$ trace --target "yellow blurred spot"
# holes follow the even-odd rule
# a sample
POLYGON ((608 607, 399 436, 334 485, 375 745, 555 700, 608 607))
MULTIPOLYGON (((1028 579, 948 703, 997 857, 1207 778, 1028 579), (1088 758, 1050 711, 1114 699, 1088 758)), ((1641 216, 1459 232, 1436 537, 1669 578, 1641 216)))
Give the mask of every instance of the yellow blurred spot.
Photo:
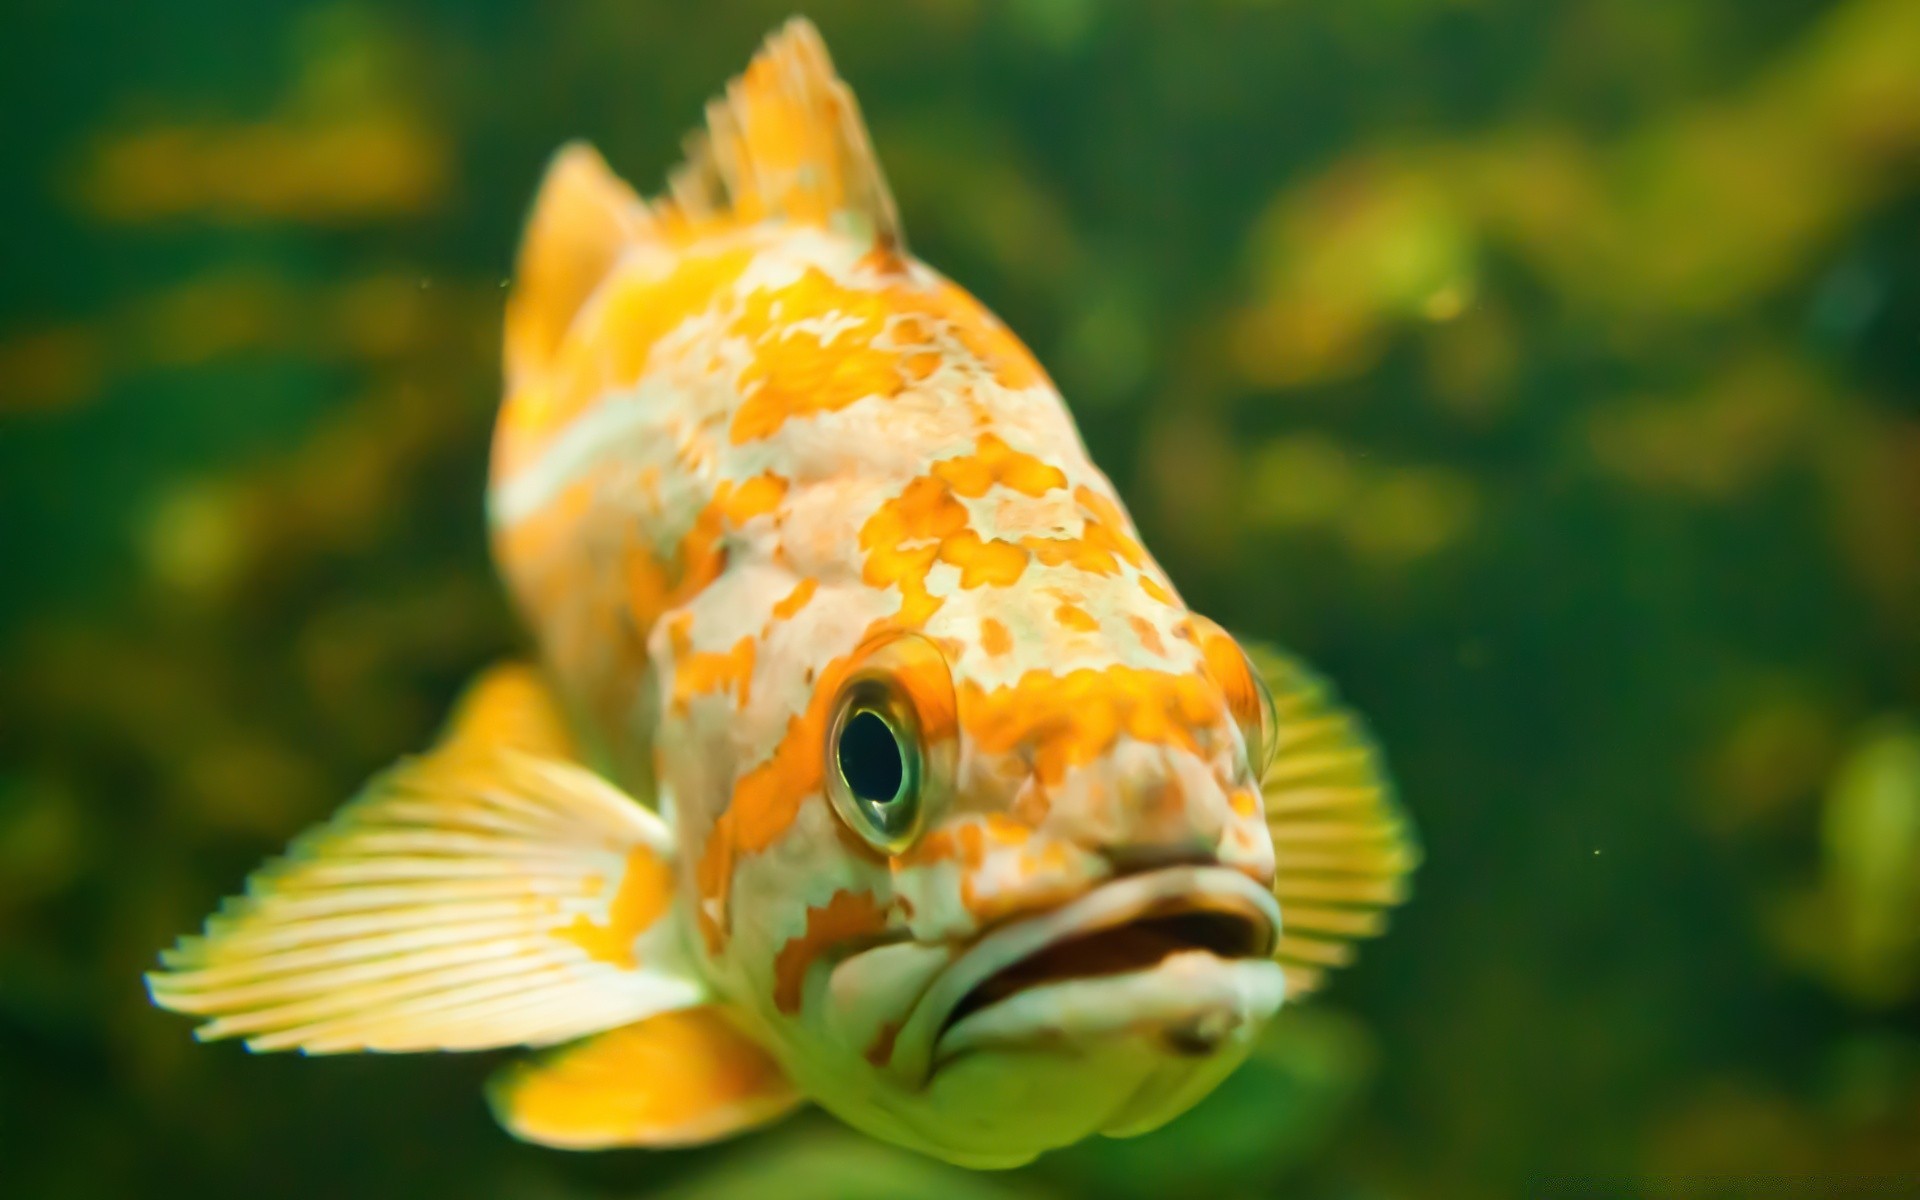
POLYGON ((1311 433, 1275 440, 1259 451, 1252 464, 1252 493, 1248 504, 1257 517, 1271 524, 1286 527, 1313 527, 1331 524, 1349 504, 1359 485, 1355 465, 1344 447, 1329 438, 1311 433))
POLYGON ((245 538, 237 497, 228 489, 213 485, 185 486, 159 502, 149 517, 141 540, 149 568, 158 580, 171 590, 196 598, 209 598, 224 592, 242 564, 245 538))
POLYGON ((1453 281, 1433 291, 1419 306, 1419 313, 1428 320, 1437 323, 1452 321, 1464 312, 1470 300, 1471 290, 1464 281, 1453 281))
POLYGON ((1865 732, 1829 787, 1822 823, 1823 880, 1836 924, 1831 933, 1832 966, 1841 985, 1860 999, 1876 1003, 1900 1003, 1920 992, 1920 723, 1901 717, 1865 732))
POLYGON ((1588 444, 1600 468, 1642 488, 1722 500, 1735 499, 1769 476, 1788 457, 1808 445, 1802 435, 1809 415, 1819 410, 1824 390, 1795 363, 1766 351, 1736 361, 1699 395, 1690 397, 1645 397, 1615 404, 1597 411, 1588 422, 1588 444))
POLYGON ((1376 466, 1367 463, 1339 442, 1320 434, 1300 434, 1272 441, 1252 455, 1247 513, 1271 528, 1300 531, 1319 530, 1334 533, 1355 556, 1376 566, 1397 567, 1428 557, 1456 544, 1471 528, 1479 510, 1478 490, 1469 476, 1449 468, 1376 466))
POLYGON ((1647 1145, 1644 1178, 1671 1180, 1788 1179, 1819 1178, 1813 1173, 1820 1164, 1820 1146, 1790 1099, 1762 1080, 1724 1080, 1713 1082, 1680 1102, 1675 1111, 1656 1119, 1647 1145))
POLYGON ((1400 317, 1449 320, 1463 312, 1471 299, 1477 251, 1473 231, 1455 195, 1424 166, 1384 159, 1349 161, 1305 188, 1285 192, 1273 202, 1255 235, 1252 258, 1257 276, 1254 299, 1231 324, 1229 339, 1234 363, 1249 381, 1266 386, 1295 386, 1338 378, 1365 370, 1377 359, 1388 323, 1400 317))
POLYGON ((291 26, 289 88, 273 111, 255 120, 157 122, 108 135, 94 144, 80 171, 78 194, 84 208, 106 221, 140 222, 195 216, 231 222, 267 220, 335 223, 414 214, 428 210, 444 195, 452 169, 447 138, 416 110, 408 60, 376 11, 342 6, 315 10, 291 26))
POLYGON ((195 365, 243 350, 257 349, 283 342, 301 325, 297 318, 298 297, 286 283, 252 272, 234 271, 198 277, 148 298, 133 310, 133 319, 146 362, 174 367, 195 365))
POLYGON ((346 120, 337 124, 276 123, 236 126, 173 126, 139 130, 108 139, 95 149, 83 178, 81 196, 87 208, 102 219, 139 223, 198 214, 220 220, 275 219, 323 223, 416 213, 428 209, 443 193, 448 172, 447 149, 439 136, 408 115, 390 114, 346 120))
POLYGON ((1762 684, 1748 687, 1753 694, 1727 732, 1709 752, 1705 770, 1707 786, 1704 812, 1709 824, 1725 832, 1782 818, 1797 801, 1808 801, 1816 794, 1838 751, 1838 733, 1832 712, 1804 689, 1786 683, 1762 684))
POLYGON ((1471 480, 1457 471, 1435 467, 1390 471, 1361 493, 1341 524, 1354 554, 1379 566, 1400 566, 1425 558, 1453 545, 1469 530, 1478 512, 1478 494, 1471 480))

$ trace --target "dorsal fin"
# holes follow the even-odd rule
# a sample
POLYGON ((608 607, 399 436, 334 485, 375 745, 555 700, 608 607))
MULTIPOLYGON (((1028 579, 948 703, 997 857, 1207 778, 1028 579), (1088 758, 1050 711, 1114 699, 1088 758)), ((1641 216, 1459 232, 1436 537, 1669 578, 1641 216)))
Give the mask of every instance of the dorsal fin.
POLYGON ((669 176, 668 195, 654 206, 664 223, 695 223, 718 217, 748 223, 772 218, 845 229, 894 250, 905 251, 896 209, 851 90, 837 75, 819 33, 810 21, 797 16, 768 38, 745 71, 707 106, 706 129, 689 138, 687 161, 669 176))
POLYGON ((625 248, 657 227, 647 205, 611 171, 599 153, 584 142, 570 142, 556 153, 540 185, 518 256, 513 292, 507 306, 505 330, 506 373, 509 386, 548 363, 579 310, 608 274, 625 248))
POLYGON ((795 18, 768 38, 749 66, 707 107, 705 128, 689 137, 687 160, 669 175, 666 195, 645 203, 585 142, 569 143, 556 154, 539 189, 520 251, 505 329, 506 376, 510 391, 550 364, 573 320, 631 244, 653 238, 683 238, 723 225, 745 225, 773 219, 843 230, 897 256, 905 252, 896 209, 851 91, 838 77, 816 28, 804 18, 795 18))

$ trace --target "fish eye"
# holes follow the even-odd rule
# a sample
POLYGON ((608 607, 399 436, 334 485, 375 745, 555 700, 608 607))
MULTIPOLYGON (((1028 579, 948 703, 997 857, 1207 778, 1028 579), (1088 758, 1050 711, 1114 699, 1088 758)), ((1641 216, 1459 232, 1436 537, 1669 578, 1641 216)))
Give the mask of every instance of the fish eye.
POLYGON ((881 678, 856 680, 842 700, 832 730, 829 746, 833 767, 828 780, 830 798, 844 820, 874 847, 888 853, 897 853, 911 843, 920 826, 923 770, 919 733, 910 705, 881 678))
POLYGON ((842 730, 836 753, 842 781, 855 799, 864 804, 884 809, 901 801, 906 782, 906 755, 896 732, 883 714, 871 709, 863 708, 851 713, 842 730))

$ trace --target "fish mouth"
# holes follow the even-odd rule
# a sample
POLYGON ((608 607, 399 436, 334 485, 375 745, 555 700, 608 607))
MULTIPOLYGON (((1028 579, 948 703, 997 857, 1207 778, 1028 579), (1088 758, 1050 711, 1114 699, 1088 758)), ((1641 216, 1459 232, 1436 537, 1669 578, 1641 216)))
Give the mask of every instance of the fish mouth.
POLYGON ((896 1042, 893 1069, 921 1082, 941 1063, 985 1044, 1062 1035, 1054 1018, 1061 1005, 1042 1015, 1047 999, 1066 1003, 1086 1033, 1113 1032, 1122 1016, 1132 1024, 1164 1017, 1162 1033, 1171 1050, 1196 1055, 1210 1052, 1219 1027, 1203 1019, 1213 1009, 1246 1001, 1272 975, 1270 1004, 1253 997, 1251 1007, 1270 1009, 1278 1004, 1278 969, 1269 961, 1279 937, 1280 913, 1272 893, 1241 873, 1226 868, 1186 866, 1160 869, 1107 882, 1068 904, 1007 923, 984 936, 938 975, 912 1011, 896 1042))

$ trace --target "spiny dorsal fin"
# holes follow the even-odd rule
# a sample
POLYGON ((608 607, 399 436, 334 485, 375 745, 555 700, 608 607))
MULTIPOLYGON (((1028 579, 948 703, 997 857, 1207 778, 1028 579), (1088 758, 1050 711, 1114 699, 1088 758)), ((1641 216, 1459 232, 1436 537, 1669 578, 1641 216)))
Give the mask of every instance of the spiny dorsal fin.
POLYGON ((804 18, 796 18, 769 37, 744 73, 707 107, 706 128, 689 137, 687 160, 669 175, 667 193, 648 204, 612 172, 598 153, 583 142, 570 143, 557 153, 540 186, 519 255, 506 321, 506 375, 509 391, 521 387, 551 363, 569 327, 630 245, 655 237, 683 238, 721 224, 753 224, 770 218, 843 230, 897 257, 906 251, 895 206, 850 89, 838 77, 816 28, 804 18))
POLYGON ((805 18, 794 18, 768 38, 745 72, 707 107, 706 129, 689 138, 687 161, 669 176, 668 195, 654 206, 664 223, 695 223, 721 216, 746 224, 772 218, 845 229, 895 251, 905 251, 896 209, 850 88, 838 77, 817 29, 805 18))
POLYGON ((656 227, 652 213, 628 185, 613 174, 601 156, 585 142, 570 142, 556 153, 540 185, 518 256, 513 292, 507 307, 505 334, 506 375, 510 388, 548 364, 580 309, 608 275, 624 249, 656 227))
POLYGON ((1338 704, 1323 681, 1297 661, 1263 644, 1243 643, 1274 699, 1280 743, 1263 781, 1267 819, 1276 852, 1276 896, 1281 903, 1283 935, 1276 956, 1286 973, 1289 1002, 1317 990, 1329 969, 1347 964, 1353 957, 1352 941, 1384 932, 1387 911, 1405 899, 1409 874, 1418 863, 1419 851, 1412 824, 1398 805, 1378 753, 1359 718, 1338 704))

